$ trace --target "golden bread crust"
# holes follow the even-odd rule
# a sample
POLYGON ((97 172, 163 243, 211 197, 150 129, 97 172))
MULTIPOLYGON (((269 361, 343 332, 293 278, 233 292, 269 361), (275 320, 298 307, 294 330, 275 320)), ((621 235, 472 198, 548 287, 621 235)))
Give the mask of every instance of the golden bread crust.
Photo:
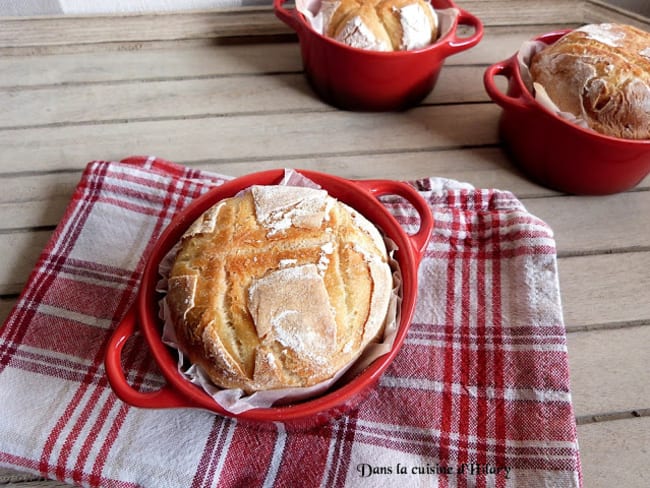
POLYGON ((584 119, 589 127, 601 133, 615 137, 631 139, 650 139, 650 34, 628 25, 614 24, 592 24, 570 32, 553 44, 537 53, 531 60, 530 70, 533 81, 543 86, 552 101, 563 111, 584 119))
POLYGON ((339 5, 327 9, 332 12, 326 27, 325 34, 346 44, 360 48, 384 51, 393 51, 417 49, 430 44, 435 41, 438 35, 438 18, 431 4, 425 0, 340 0, 335 0, 339 5))
POLYGON ((393 285, 392 275, 384 242, 376 228, 358 213, 320 190, 278 186, 252 188, 235 197, 224 200, 204 213, 184 235, 168 279, 167 304, 180 347, 189 357, 191 362, 200 365, 216 385, 225 388, 240 388, 247 392, 288 387, 311 386, 330 378, 359 354, 383 330, 393 285))

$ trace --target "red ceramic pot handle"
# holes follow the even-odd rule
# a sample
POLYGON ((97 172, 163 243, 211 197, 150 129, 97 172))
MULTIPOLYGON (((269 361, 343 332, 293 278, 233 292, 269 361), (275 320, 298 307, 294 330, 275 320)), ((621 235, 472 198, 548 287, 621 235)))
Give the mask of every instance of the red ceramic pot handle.
POLYGON ((484 31, 482 22, 477 17, 462 9, 459 9, 459 15, 457 24, 455 30, 449 43, 453 53, 468 49, 478 44, 482 38, 484 31), (468 37, 457 37, 457 30, 459 25, 466 25, 474 28, 474 33, 468 37))
POLYGON ((169 408, 194 406, 184 399, 174 390, 168 386, 156 391, 148 392, 141 392, 131 387, 127 381, 121 363, 121 354, 126 341, 134 334, 136 327, 136 306, 133 306, 114 331, 109 341, 105 358, 105 367, 108 381, 116 395, 125 402, 136 407, 149 408, 169 408))
POLYGON ((420 219, 420 226, 417 233, 408 236, 414 249, 420 259, 429 241, 433 227, 433 217, 430 208, 422 196, 411 186, 402 182, 391 180, 358 180, 354 182, 376 197, 393 194, 403 197, 413 206, 419 215, 420 219))
POLYGON ((274 11, 277 18, 278 18, 294 30, 297 31, 300 29, 300 24, 296 17, 297 13, 295 9, 291 11, 291 12, 284 8, 283 4, 287 1, 285 0, 274 0, 274 11))
POLYGON ((487 93, 493 101, 503 108, 509 108, 514 107, 524 110, 529 108, 529 102, 524 96, 519 85, 515 83, 509 83, 512 88, 512 94, 504 94, 497 86, 494 80, 495 76, 503 76, 507 78, 509 82, 514 74, 515 63, 519 63, 515 55, 509 59, 492 65, 487 68, 484 74, 484 85, 487 93))

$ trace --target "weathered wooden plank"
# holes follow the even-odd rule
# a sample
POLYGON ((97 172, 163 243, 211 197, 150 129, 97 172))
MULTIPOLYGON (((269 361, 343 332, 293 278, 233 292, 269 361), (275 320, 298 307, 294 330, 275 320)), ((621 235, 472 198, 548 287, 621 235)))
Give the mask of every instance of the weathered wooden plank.
POLYGON ((650 26, 650 20, 642 15, 624 9, 616 6, 614 2, 610 2, 599 0, 587 0, 582 4, 584 23, 612 22, 625 23, 647 30, 650 26))
MULTIPOLYGON (((172 40, 194 38, 217 38, 239 36, 256 36, 292 33, 288 27, 276 18, 271 7, 244 7, 235 9, 223 9, 197 12, 145 15, 66 16, 35 18, 3 18, 0 33, 0 47, 22 47, 46 45, 91 44, 120 41, 131 41, 172 40), (29 30, 24 28, 27 22, 30 26, 29 30), (62 36, 64 30, 68 35, 62 36)), ((512 0, 488 2, 476 1, 458 1, 457 5, 480 18, 485 25, 510 25, 581 22, 584 15, 579 1, 551 0, 541 3, 533 3, 523 0, 512 0)))
POLYGON ((0 231, 17 230, 35 230, 39 228, 55 226, 61 218, 65 209, 69 202, 80 176, 79 170, 71 172, 50 172, 7 175, 0 180, 3 190, 0 194, 0 231))
MULTIPOLYGON (((564 256, 644 249, 648 247, 648 218, 642 210, 647 207, 650 192, 644 191, 629 192, 614 196, 594 198, 593 208, 603 210, 596 212, 587 211, 582 203, 589 197, 536 198, 557 195, 554 191, 539 186, 520 175, 497 147, 471 151, 471 156, 464 150, 436 152, 425 151, 410 153, 339 157, 321 157, 293 160, 284 165, 275 160, 256 161, 254 169, 246 163, 220 164, 205 162, 190 166, 228 176, 240 176, 249 172, 282 167, 301 168, 327 172, 354 179, 384 178, 388 179, 407 180, 430 177, 443 177, 469 183, 478 188, 496 188, 513 192, 519 197, 530 212, 547 222, 554 231, 559 254, 564 256), (620 214, 631 211, 638 212, 638 219, 621 219, 620 214), (599 230, 607 225, 614 231, 604 236, 599 230)), ((0 229, 16 229, 57 225, 79 179, 79 171, 62 173, 6 177, 6 189, 0 197, 0 229)), ((650 184, 650 176, 644 184, 647 188, 650 184)))
MULTIPOLYGON (((498 147, 474 149, 470 152, 466 150, 434 151, 420 151, 395 154, 374 154, 354 156, 319 156, 302 158, 286 161, 275 159, 259 160, 252 165, 246 162, 224 163, 200 161, 190 167, 234 177, 255 171, 285 167, 299 168, 326 172, 353 179, 382 178, 400 180, 411 180, 428 177, 443 177, 469 183, 478 188, 499 188, 513 191, 519 195, 528 196, 553 195, 553 191, 539 186, 521 176, 498 147)), ((0 229, 21 229, 57 225, 80 178, 80 170, 63 172, 45 172, 37 174, 6 174, 2 179, 4 191, 0 193, 0 229)))
POLYGON ((647 325, 650 321, 650 302, 648 292, 650 288, 650 276, 647 271, 650 267, 650 251, 562 258, 558 261, 560 285, 563 302, 564 318, 567 330, 579 330, 606 326, 642 323, 647 325))
POLYGON ((11 230, 41 228, 54 226, 59 222, 69 202, 72 191, 68 195, 56 196, 46 200, 41 199, 32 201, 16 203, 12 202, 8 203, 0 203, 0 229, 7 229, 11 230))
MULTIPOLYGON (((78 181, 79 173, 61 172, 47 171, 49 172, 27 173, 22 173, 18 175, 6 176, 0 180, 3 190, 0 194, 0 205, 4 205, 7 211, 10 204, 17 207, 23 204, 28 204, 32 202, 41 201, 47 202, 60 197, 64 197, 68 198, 71 194, 74 187, 71 183, 71 178, 78 181)), ((23 225, 17 220, 17 226, 24 227, 36 225, 47 225, 43 223, 39 224, 27 223, 23 225)), ((4 229, 7 227, 1 224, 0 229, 4 229)), ((0 214, 6 213, 2 210, 0 214)))
MULTIPOLYGON (((304 76, 299 73, 268 76, 232 76, 206 79, 177 80, 104 84, 62 85, 33 88, 28 90, 0 89, 0 104, 3 108, 3 117, 0 121, 0 129, 62 124, 93 123, 120 120, 129 121, 218 115, 283 111, 331 111, 336 109, 321 101, 310 88, 304 76)), ((489 102, 482 83, 483 67, 455 67, 451 66, 442 71, 437 84, 430 96, 425 100, 425 104, 489 102)))
POLYGON ((302 74, 272 76, 230 77, 211 79, 189 80, 151 81, 147 83, 133 82, 126 84, 72 85, 38 88, 25 91, 0 91, 0 103, 3 107, 5 116, 0 123, 0 129, 57 124, 91 123, 121 120, 133 121, 143 119, 178 118, 243 113, 258 113, 283 110, 334 110, 320 101, 310 90, 302 74))
POLYGON ((554 229, 559 255, 569 255, 594 253, 625 249, 631 250, 650 249, 650 213, 646 211, 650 206, 650 191, 636 191, 616 195, 593 197, 570 197, 548 198, 526 200, 525 205, 529 211, 546 221, 554 229))
POLYGON ((340 111, 217 117, 150 121, 8 130, 0 131, 0 173, 20 171, 26 167, 33 171, 81 168, 87 161, 95 159, 119 159, 132 154, 153 154, 179 162, 207 160, 226 162, 247 161, 255 169, 255 161, 274 158, 282 165, 287 159, 317 155, 352 155, 366 152, 381 153, 441 149, 497 144, 496 122, 499 112, 496 104, 481 104, 422 107, 400 113, 353 113, 340 111))
MULTIPOLYGON (((10 297, 12 298, 0 298, 0 327, 5 321, 9 315, 12 309, 17 301, 17 298, 10 297)), ((0 483, 1 485, 4 479, 3 476, 2 468, 0 468, 0 483)))
MULTIPOLYGON (((196 46, 202 44, 206 45, 223 38, 240 39, 253 37, 261 40, 276 41, 289 36, 295 39, 294 32, 277 19, 270 7, 241 7, 243 8, 179 13, 166 13, 155 15, 126 15, 64 16, 33 18, 5 18, 0 20, 0 51, 9 54, 41 54, 55 52, 88 52, 92 50, 139 51, 144 47, 159 47, 170 42, 189 42, 196 46), (24 29, 27 22, 31 25, 38 24, 38 29, 24 29), (60 36, 65 31, 68 35, 60 36)), ((525 0, 507 0, 499 2, 469 1, 457 2, 458 5, 481 19, 486 31, 483 46, 492 29, 504 28, 516 33, 521 27, 550 26, 538 28, 540 32, 575 26, 590 22, 615 21, 629 23, 647 29, 650 25, 650 19, 595 1, 556 1, 533 4, 525 0)))
POLYGON ((51 235, 51 231, 41 230, 43 231, 0 233, 0 254, 3 258, 0 262, 0 295, 13 294, 21 292, 35 264, 51 235))
POLYGON ((627 487, 642 487, 650 485, 650 473, 647 468, 648 458, 650 454, 650 417, 639 418, 622 420, 584 425, 578 427, 578 438, 580 446, 584 486, 591 488, 609 488, 614 486, 627 487))
POLYGON ((232 45, 220 46, 216 50, 214 45, 188 46, 182 43, 170 42, 164 48, 144 48, 111 52, 109 57, 98 56, 97 51, 74 53, 61 53, 26 56, 7 56, 0 59, 0 66, 3 70, 2 86, 14 86, 27 87, 34 85, 110 82, 129 80, 152 80, 231 75, 300 72, 302 68, 298 44, 294 42, 232 45))
MULTIPOLYGON (((562 256, 590 253, 630 250, 648 245, 648 231, 647 212, 642 211, 648 204, 649 192, 638 191, 598 198, 582 197, 540 198, 559 195, 555 191, 539 186, 522 175, 498 147, 466 150, 404 152, 397 154, 372 154, 352 156, 318 156, 282 161, 271 159, 256 161, 254 165, 244 162, 230 163, 203 161, 189 166, 233 177, 256 171, 285 167, 300 168, 326 172, 353 179, 382 178, 400 180, 410 180, 429 177, 442 177, 469 183, 478 188, 495 188, 510 191, 520 198, 530 212, 546 221, 554 230, 559 251, 562 256), (621 219, 620 214, 637 215, 641 222, 636 219, 621 219), (614 232, 603 236, 602 228, 613 228, 614 232), (591 202, 588 208, 582 204, 587 201, 591 202)), ((67 172, 46 172, 39 174, 26 174, 5 175, 3 179, 3 191, 0 195, 0 229, 21 229, 57 225, 79 180, 80 172, 75 170, 67 172)), ((639 188, 650 189, 650 175, 639 188)))
MULTIPOLYGON (((477 188, 494 188, 513 192, 520 199, 560 195, 557 191, 543 187, 527 178, 499 146, 493 147, 474 147, 466 149, 401 151, 400 153, 347 155, 312 155, 284 160, 272 159, 255 161, 254 170, 271 169, 279 167, 291 167, 324 171, 350 178, 383 178, 399 180, 410 180, 429 177, 444 177, 468 183, 477 188)), ((191 166, 233 176, 240 176, 250 172, 252 167, 244 162, 198 161, 189 163, 191 166)), ((650 174, 637 186, 637 190, 650 189, 650 174)), ((524 205, 529 205, 530 200, 526 200, 524 205)))
POLYGON ((0 467, 0 485, 5 485, 6 487, 8 483, 10 487, 22 486, 17 483, 34 482, 41 480, 41 478, 35 475, 30 474, 14 470, 13 469, 0 467))
MULTIPOLYGON (((469 183, 478 188, 496 188, 507 189, 525 196, 553 195, 553 191, 539 186, 522 177, 509 162, 498 147, 472 150, 471 156, 466 150, 442 151, 427 151, 393 154, 365 155, 358 156, 301 158, 286 162, 275 159, 258 161, 252 166, 247 163, 223 163, 199 162, 191 167, 234 177, 255 171, 285 167, 299 168, 326 172, 353 179, 363 179, 380 178, 402 180, 411 180, 428 177, 443 177, 469 183)), ((3 178, 4 191, 0 194, 0 229, 13 230, 54 226, 59 222, 80 178, 80 171, 7 175, 3 178)))
POLYGON ((3 18, 0 25, 0 46, 9 47, 76 44, 93 44, 117 41, 173 40, 187 38, 217 38, 235 36, 269 35, 289 32, 288 28, 275 17, 271 7, 240 7, 238 8, 176 13, 108 15, 29 17, 3 18))
MULTIPOLYGON (((93 45, 87 52, 62 52, 53 48, 50 53, 0 57, 0 72, 4 73, 0 81, 0 87, 16 87, 20 89, 31 86, 127 81, 166 80, 223 76, 280 73, 297 73, 303 71, 298 42, 280 42, 266 43, 260 42, 215 46, 211 43, 199 44, 193 41, 169 41, 162 45, 146 43, 132 49, 117 49, 114 44, 93 45), (109 52, 110 56, 97 55, 101 51, 109 52)), ((462 65, 486 65, 506 58, 512 55, 524 40, 565 26, 551 25, 528 25, 501 27, 487 27, 482 41, 473 48, 449 57, 445 62, 445 66, 462 65)))
POLYGON ((456 5, 477 16, 487 26, 498 25, 546 24, 575 22, 583 22, 582 1, 570 1, 554 0, 537 3, 524 0, 485 1, 479 0, 472 1, 456 1, 456 5))
POLYGON ((52 54, 24 56, 7 56, 0 58, 0 70, 3 74, 0 86, 25 88, 30 86, 54 85, 76 83, 91 83, 136 80, 151 80, 223 76, 276 73, 301 72, 302 66, 297 42, 231 45, 219 46, 217 50, 213 44, 194 46, 170 41, 164 48, 156 47, 143 47, 138 49, 110 52, 110 56, 99 56, 102 46, 89 52, 52 54))
POLYGON ((43 479, 37 476, 12 470, 6 469, 6 475, 3 477, 0 471, 0 482, 1 484, 5 478, 10 481, 7 481, 6 488, 71 488, 71 485, 57 481, 43 479))
POLYGON ((650 342, 650 324, 644 326, 571 333, 567 335, 572 396, 576 417, 612 412, 630 412, 637 409, 650 407, 650 384, 648 380, 647 359, 648 355, 647 346, 650 342))

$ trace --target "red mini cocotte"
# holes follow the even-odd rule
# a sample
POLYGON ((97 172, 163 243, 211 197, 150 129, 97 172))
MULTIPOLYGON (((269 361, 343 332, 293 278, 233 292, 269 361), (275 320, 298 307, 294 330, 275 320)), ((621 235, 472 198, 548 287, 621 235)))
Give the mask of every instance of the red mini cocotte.
MULTIPOLYGON (((597 195, 616 193, 633 188, 650 172, 650 140, 625 139, 608 136, 580 126, 544 108, 530 92, 523 80, 517 52, 511 58, 489 66, 484 75, 484 86, 491 99, 503 109, 499 124, 500 137, 518 166, 535 181, 545 186, 561 191, 574 194, 597 195), (495 76, 503 76, 509 81, 506 93, 501 92, 495 82, 495 76)), ((534 40, 550 45, 570 31, 566 30, 537 36, 534 40)))
POLYGON ((209 191, 194 201, 176 216, 155 244, 145 266, 142 282, 135 303, 114 332, 107 348, 105 363, 108 379, 116 395, 130 405, 146 408, 200 408, 258 426, 272 426, 279 421, 289 428, 303 429, 318 426, 335 418, 357 405, 376 383, 397 354, 406 336, 416 303, 418 267, 432 231, 433 217, 426 202, 415 189, 405 183, 388 180, 350 180, 318 172, 297 170, 301 174, 319 185, 333 197, 347 204, 362 214, 380 229, 398 248, 394 256, 399 265, 402 279, 401 288, 400 320, 392 349, 374 361, 360 373, 345 382, 340 382, 322 395, 299 402, 275 407, 255 408, 239 413, 229 412, 213 400, 205 391, 190 382, 178 371, 176 354, 161 341, 162 322, 158 315, 159 295, 156 290, 160 262, 192 223, 206 210, 217 202, 253 185, 277 185, 284 175, 284 170, 270 170, 237 178, 209 191), (136 332, 136 326, 140 329, 167 383, 162 389, 151 392, 141 392, 134 389, 127 382, 121 363, 121 354, 126 341, 136 332), (420 225, 416 234, 409 235, 378 199, 381 195, 394 195, 402 196, 413 206, 419 215, 420 225))
POLYGON ((294 30, 298 36, 305 74, 313 89, 324 101, 343 109, 374 111, 384 111, 405 109, 416 104, 429 94, 433 88, 446 58, 452 55, 468 49, 479 43, 483 35, 483 26, 479 19, 466 11, 457 8, 452 0, 431 0, 434 9, 458 9, 458 15, 450 29, 441 37, 428 46, 416 50, 383 52, 367 50, 348 46, 316 31, 297 9, 287 10, 283 5, 286 0, 273 0, 276 16, 294 30), (470 37, 459 37, 457 32, 460 25, 471 26, 474 31, 470 37))

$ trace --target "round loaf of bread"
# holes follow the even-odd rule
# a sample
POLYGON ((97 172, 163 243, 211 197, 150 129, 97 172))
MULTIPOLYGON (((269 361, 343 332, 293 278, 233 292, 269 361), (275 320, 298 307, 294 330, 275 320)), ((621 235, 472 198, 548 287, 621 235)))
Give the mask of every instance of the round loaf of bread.
POLYGON ((553 44, 534 55, 530 64, 530 71, 533 82, 542 86, 553 103, 561 110, 584 120, 589 127, 598 132, 614 137, 630 139, 650 139, 650 34, 628 25, 612 24, 590 24, 570 32, 553 44))
POLYGON ((350 46, 364 49, 382 51, 398 51, 419 49, 428 45, 435 41, 438 35, 438 19, 434 9, 427 0, 324 0, 323 7, 327 13, 325 31, 326 35, 350 46))
POLYGON ((254 186, 236 196, 223 200, 205 212, 184 234, 168 278, 167 306, 180 350, 205 371, 215 385, 224 388, 240 388, 247 393, 278 388, 311 386, 331 378, 355 358, 383 331, 393 287, 393 277, 384 240, 377 228, 357 212, 320 189, 286 186, 254 186))

